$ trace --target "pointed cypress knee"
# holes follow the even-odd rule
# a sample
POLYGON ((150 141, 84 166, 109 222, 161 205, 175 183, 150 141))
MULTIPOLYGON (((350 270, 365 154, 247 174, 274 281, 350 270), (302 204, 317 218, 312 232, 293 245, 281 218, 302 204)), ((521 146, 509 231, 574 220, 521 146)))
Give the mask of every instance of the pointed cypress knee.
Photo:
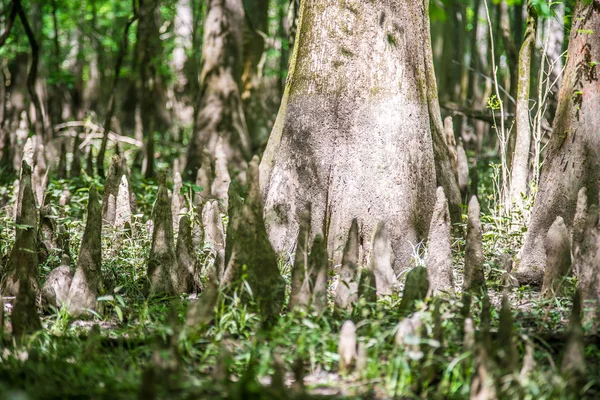
POLYGON ((131 225, 132 208, 131 207, 131 196, 129 188, 129 184, 126 176, 122 175, 118 190, 116 199, 115 204, 115 214, 114 225, 116 229, 120 230, 124 229, 127 225, 131 225))
POLYGON ((357 347, 356 326, 352 321, 348 320, 343 323, 340 331, 338 347, 339 361, 339 370, 340 374, 345 374, 351 372, 356 365, 357 353, 357 347))
POLYGON ((578 252, 580 246, 583 241, 586 222, 588 210, 588 205, 587 188, 583 186, 578 193, 577 205, 575 215, 573 220, 573 224, 571 238, 571 244, 574 256, 576 256, 578 252))
POLYGON ((510 306, 510 302, 506 293, 502 297, 502 307, 500 313, 496 354, 498 355, 499 362, 499 366, 505 370, 511 372, 515 371, 517 367, 517 355, 514 342, 513 323, 512 312, 510 306))
POLYGON ((122 162, 120 156, 116 155, 111 159, 111 163, 106 178, 104 188, 104 192, 102 200, 102 220, 105 225, 114 225, 116 216, 116 200, 118 196, 119 187, 121 183, 121 179, 124 173, 122 169, 122 162))
POLYGON ((335 308, 339 311, 346 311, 351 312, 358 300, 358 268, 359 248, 358 225, 357 219, 353 219, 344 250, 342 261, 342 265, 339 274, 339 280, 336 288, 335 297, 335 308))
POLYGON ((427 276, 427 270, 423 267, 415 267, 408 273, 404 287, 404 291, 399 308, 402 313, 407 314, 413 312, 417 301, 425 299, 429 290, 429 282, 427 276))
POLYGON ((37 292, 39 288, 38 279, 39 274, 38 265, 38 249, 37 216, 36 203, 32 187, 32 171, 28 163, 23 160, 16 206, 16 227, 15 242, 9 257, 6 268, 2 277, 2 294, 5 296, 16 296, 20 289, 19 280, 24 275, 29 282, 28 287, 32 288, 33 292, 37 292), (21 266, 26 269, 22 272, 20 270, 21 266))
POLYGON ((212 197, 218 200, 223 206, 226 211, 228 208, 228 192, 231 179, 228 169, 227 156, 226 156, 223 144, 223 139, 219 137, 215 150, 215 176, 212 184, 211 191, 212 197))
POLYGON ((486 288, 483 266, 484 259, 483 250, 483 238, 482 227, 480 219, 480 206, 476 196, 472 196, 468 206, 468 213, 467 234, 465 251, 464 270, 464 277, 463 292, 479 293, 486 288))
POLYGON ((309 271, 311 284, 312 288, 311 292, 311 302, 314 309, 317 313, 323 313, 327 308, 328 271, 329 263, 325 239, 323 237, 319 232, 314 239, 311 248, 311 252, 308 259, 309 261, 309 271))
POLYGON ((178 293, 188 293, 192 291, 195 285, 196 265, 197 265, 192 240, 191 222, 188 216, 185 215, 181 217, 179 224, 179 230, 176 247, 177 263, 177 279, 175 287, 175 291, 178 293))
POLYGON ((206 203, 202 210, 202 223, 204 235, 204 249, 209 251, 212 254, 214 262, 211 268, 215 269, 216 276, 220 282, 223 278, 225 266, 225 257, 218 257, 218 254, 224 251, 225 245, 225 234, 218 201, 212 200, 206 203))
POLYGON ((154 205, 152 217, 153 223, 152 244, 148 261, 147 274, 149 281, 149 291, 151 295, 156 294, 166 294, 170 295, 175 294, 174 281, 176 277, 177 263, 174 245, 173 224, 172 220, 171 203, 167 189, 162 181, 159 187, 157 198, 154 205))
POLYGON ((443 188, 438 187, 436 195, 437 199, 430 225, 428 244, 427 268, 431 294, 435 296, 442 294, 454 294, 454 288, 452 266, 451 239, 451 223, 448 208, 448 203, 443 188))
POLYGON ((582 321, 582 299, 581 292, 577 290, 574 297, 568 333, 567 342, 564 352, 561 364, 561 372, 566 379, 569 386, 578 393, 586 382, 586 374, 585 347, 583 342, 582 321))
POLYGON ((310 288, 308 272, 308 266, 309 244, 311 228, 311 206, 308 204, 305 211, 300 215, 300 224, 292 272, 291 283, 291 292, 289 305, 290 311, 297 307, 301 307, 308 308, 310 301, 310 288))
POLYGON ((181 195, 181 191, 183 187, 183 183, 182 178, 179 172, 175 172, 174 177, 174 184, 172 198, 172 202, 171 206, 173 218, 174 227, 173 228, 176 232, 179 228, 180 211, 185 207, 185 197, 181 195))
POLYGON ((215 306, 217 305, 219 292, 218 282, 215 270, 208 270, 208 280, 206 284, 206 288, 202 293, 195 303, 190 303, 186 318, 186 327, 193 331, 200 330, 209 325, 214 318, 215 312, 215 306))
POLYGON ((597 269, 600 264, 600 231, 598 206, 594 204, 589 207, 584 230, 584 235, 578 251, 575 258, 575 268, 578 272, 579 278, 578 286, 581 291, 582 301, 586 302, 586 307, 584 311, 584 320, 586 323, 591 322, 594 330, 597 330, 598 326, 596 309, 600 298, 600 274, 597 273, 597 269))
POLYGON ((95 175, 95 165, 94 158, 95 160, 93 148, 94 147, 90 146, 87 156, 86 161, 86 166, 85 170, 86 174, 90 177, 94 177, 95 175))
POLYGON ((375 280, 376 282, 375 276, 372 270, 367 268, 361 270, 360 275, 358 287, 358 293, 359 303, 364 304, 364 303, 371 304, 377 301, 376 285, 375 280))
POLYGON ((31 284, 29 277, 29 268, 24 264, 20 264, 18 268, 19 278, 18 284, 19 288, 15 301, 11 316, 12 320, 13 336, 20 338, 25 335, 30 334, 42 329, 41 321, 38 314, 36 304, 36 291, 31 284))
POLYGON ((374 274, 376 291, 378 296, 387 296, 392 295, 394 286, 396 282, 396 277, 393 270, 394 258, 390 237, 388 233, 384 222, 378 222, 373 240, 373 247, 371 257, 371 263, 370 267, 374 274))
POLYGON ((211 191, 212 169, 211 160, 210 155, 207 149, 204 149, 202 155, 202 161, 201 166, 197 172, 195 184, 202 189, 202 191, 196 192, 194 198, 194 205, 198 207, 205 203, 211 196, 211 191))
POLYGON ((67 300, 67 304, 70 314, 74 316, 84 315, 88 309, 96 311, 101 311, 98 306, 97 299, 104 291, 104 283, 101 269, 102 263, 102 244, 101 240, 102 222, 101 206, 99 202, 99 197, 95 186, 92 186, 89 191, 88 202, 88 210, 87 221, 81 244, 80 252, 77 263, 77 268, 73 277, 67 300))
POLYGON ((48 275, 42 287, 42 297, 45 308, 50 308, 49 306, 59 309, 66 303, 71 285, 74 272, 70 265, 70 257, 63 255, 60 266, 52 270, 48 275))
POLYGON ((562 217, 558 216, 547 233, 545 245, 546 253, 546 262, 542 290, 543 297, 549 298, 562 295, 565 287, 565 279, 571 274, 571 247, 568 229, 565 224, 562 217))
POLYGON ((225 253, 225 261, 226 269, 221 286, 228 287, 239 282, 243 275, 247 276, 247 281, 252 290, 253 296, 263 317, 269 319, 278 315, 282 308, 285 289, 285 282, 280 274, 277 256, 271 245, 266 231, 263 213, 263 204, 259 184, 258 157, 254 157, 249 165, 247 173, 247 186, 245 202, 234 211, 230 217, 228 232, 235 232, 235 235, 228 235, 226 240, 225 253))

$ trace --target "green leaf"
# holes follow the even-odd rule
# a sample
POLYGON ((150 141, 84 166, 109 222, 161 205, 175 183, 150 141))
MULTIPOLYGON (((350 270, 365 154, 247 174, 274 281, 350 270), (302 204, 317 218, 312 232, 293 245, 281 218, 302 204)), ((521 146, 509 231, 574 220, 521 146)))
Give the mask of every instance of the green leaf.
POLYGON ((121 305, 121 306, 125 307, 125 303, 123 298, 122 296, 117 294, 116 296, 115 294, 115 297, 117 300, 121 305))
POLYGON ((115 312, 116 312, 118 317, 121 323, 122 321, 123 323, 123 313, 120 307, 119 306, 115 306, 115 312))

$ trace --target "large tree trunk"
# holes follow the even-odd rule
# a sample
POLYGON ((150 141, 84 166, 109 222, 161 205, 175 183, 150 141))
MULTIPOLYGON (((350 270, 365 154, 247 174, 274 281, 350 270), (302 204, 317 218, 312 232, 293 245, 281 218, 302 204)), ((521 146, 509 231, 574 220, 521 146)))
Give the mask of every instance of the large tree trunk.
POLYGON ((435 199, 436 180, 432 131, 438 137, 437 127, 441 125, 432 65, 428 15, 428 1, 398 0, 369 2, 332 0, 304 0, 301 4, 297 37, 284 98, 261 165, 261 186, 265 200, 266 221, 271 242, 278 252, 292 250, 298 231, 298 221, 308 202, 312 204, 312 236, 324 227, 330 253, 338 260, 353 217, 358 218, 363 245, 370 250, 371 236, 378 221, 386 221, 393 247, 396 271, 410 264, 411 246, 426 238, 435 199))
POLYGON ((541 282, 546 256, 544 246, 546 234, 556 217, 561 216, 570 228, 575 214, 578 191, 583 187, 587 187, 588 199, 598 199, 600 179, 600 92, 600 65, 593 63, 600 59, 600 9, 600 2, 596 0, 592 2, 580 0, 576 6, 568 51, 568 60, 559 96, 559 104, 554 124, 554 132, 543 169, 540 182, 540 188, 536 198, 528 231, 521 254, 521 259, 516 272, 522 282, 541 282))
POLYGON ((194 133, 190 141, 187 156, 186 179, 194 180, 202 159, 202 151, 206 147, 213 156, 219 138, 223 138, 224 148, 230 168, 234 170, 245 171, 246 162, 250 156, 250 144, 240 96, 240 86, 242 55, 242 29, 244 21, 244 12, 241 0, 209 0, 204 30, 203 57, 203 67, 201 73, 201 89, 194 133))

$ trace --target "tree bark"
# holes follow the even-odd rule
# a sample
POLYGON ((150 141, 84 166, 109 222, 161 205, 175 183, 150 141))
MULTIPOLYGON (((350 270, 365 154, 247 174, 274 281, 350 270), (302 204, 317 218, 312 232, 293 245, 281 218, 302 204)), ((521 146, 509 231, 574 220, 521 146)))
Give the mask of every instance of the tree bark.
POLYGON ((139 2, 138 40, 138 62, 140 85, 140 106, 143 131, 145 142, 145 169, 144 174, 146 178, 152 178, 154 174, 154 131, 158 129, 161 121, 164 106, 163 101, 162 84, 158 69, 161 62, 160 57, 162 50, 159 30, 161 25, 160 10, 160 0, 144 0, 139 2))
MULTIPOLYGON (((445 143, 437 99, 429 33, 428 1, 400 0, 369 2, 332 0, 305 0, 301 3, 297 40, 291 62, 284 98, 261 165, 261 186, 265 200, 266 221, 271 241, 277 252, 291 250, 298 231, 298 220, 307 202, 312 204, 312 237, 324 226, 330 254, 339 259, 351 220, 358 219, 365 248, 370 249, 371 234, 379 221, 386 221, 393 247, 396 268, 410 265, 412 245, 426 238, 435 199, 436 183, 433 136, 445 143), (442 130, 437 134, 438 123, 442 130)), ((455 181, 448 159, 448 170, 455 181)))
POLYGON ((596 0, 592 2, 581 0, 576 4, 568 51, 568 60, 559 96, 559 104, 554 124, 554 130, 540 180, 540 187, 535 202, 519 265, 516 270, 517 278, 524 283, 531 282, 540 283, 545 266, 546 253, 544 247, 545 235, 557 216, 561 216, 570 230, 572 225, 576 207, 578 191, 583 187, 587 188, 588 198, 597 200, 600 186, 600 115, 600 65, 594 63, 600 59, 600 11, 600 2, 596 0))
POLYGON ((531 132, 529 107, 532 55, 536 39, 536 32, 537 18, 533 6, 529 6, 528 12, 527 24, 524 41, 520 50, 518 70, 518 85, 516 101, 516 142, 513 157, 511 176, 511 201, 520 209, 523 203, 522 199, 522 195, 526 195, 528 191, 529 163, 529 158, 531 143, 531 132))
POLYGON ((133 14, 128 21, 124 30, 118 54, 115 63, 114 74, 111 93, 108 102, 107 110, 103 126, 104 131, 100 149, 97 158, 97 167, 98 175, 103 178, 105 177, 104 167, 105 155, 108 141, 108 137, 111 127, 111 122, 115 112, 115 98, 117 90, 121 68, 128 48, 128 34, 132 25, 139 17, 136 5, 136 0, 132 1, 132 10, 133 14))
POLYGON ((42 138, 47 139, 46 137, 44 115, 40 99, 36 90, 36 84, 39 60, 39 45, 34 33, 28 21, 27 17, 20 1, 17 0, 15 4, 17 7, 17 11, 30 45, 31 51, 31 62, 27 79, 27 88, 35 109, 36 115, 35 125, 37 134, 42 138))
POLYGON ((213 158, 218 139, 223 137, 224 147, 230 169, 244 172, 250 155, 250 142, 240 95, 240 83, 242 63, 242 29, 244 21, 244 12, 241 0, 209 0, 204 28, 203 65, 201 73, 201 88, 194 132, 188 147, 186 173, 186 180, 194 180, 202 159, 202 151, 206 146, 213 158))
POLYGON ((268 32, 268 20, 269 0, 244 0, 244 8, 246 15, 246 20, 244 38, 244 61, 242 77, 242 98, 247 124, 252 146, 253 153, 264 147, 264 143, 268 140, 267 124, 265 120, 265 108, 261 96, 260 89, 262 77, 262 72, 259 65, 265 50, 265 39, 268 32))
POLYGON ((11 10, 7 20, 4 32, 0 36, 0 47, 2 47, 6 41, 10 34, 11 30, 12 27, 16 18, 17 10, 18 12, 18 7, 20 7, 20 0, 13 0, 11 10))

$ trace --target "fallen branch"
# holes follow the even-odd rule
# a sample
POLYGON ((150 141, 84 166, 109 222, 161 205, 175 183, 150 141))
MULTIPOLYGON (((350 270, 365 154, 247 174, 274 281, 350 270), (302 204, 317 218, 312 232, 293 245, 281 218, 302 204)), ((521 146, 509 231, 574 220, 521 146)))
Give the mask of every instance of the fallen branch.
MULTIPOLYGON (((493 125, 495 124, 494 119, 501 119, 501 114, 495 114, 495 115, 490 112, 480 110, 470 109, 453 102, 440 102, 440 106, 445 109, 454 113, 463 115, 470 118, 480 120, 493 125)), ((507 120, 514 117, 514 114, 508 113, 504 113, 504 118, 507 120)))
MULTIPOLYGON (((84 134, 85 139, 78 148, 81 149, 85 148, 91 140, 102 139, 104 136, 104 130, 98 125, 83 121, 72 121, 55 126, 55 131, 59 131, 66 128, 79 127, 86 127, 91 129, 94 133, 84 134)), ((139 148, 143 147, 143 143, 133 138, 119 135, 113 132, 108 132, 108 139, 114 142, 126 143, 139 148)), ((59 134, 59 136, 68 137, 74 137, 82 134, 70 131, 59 134)))

